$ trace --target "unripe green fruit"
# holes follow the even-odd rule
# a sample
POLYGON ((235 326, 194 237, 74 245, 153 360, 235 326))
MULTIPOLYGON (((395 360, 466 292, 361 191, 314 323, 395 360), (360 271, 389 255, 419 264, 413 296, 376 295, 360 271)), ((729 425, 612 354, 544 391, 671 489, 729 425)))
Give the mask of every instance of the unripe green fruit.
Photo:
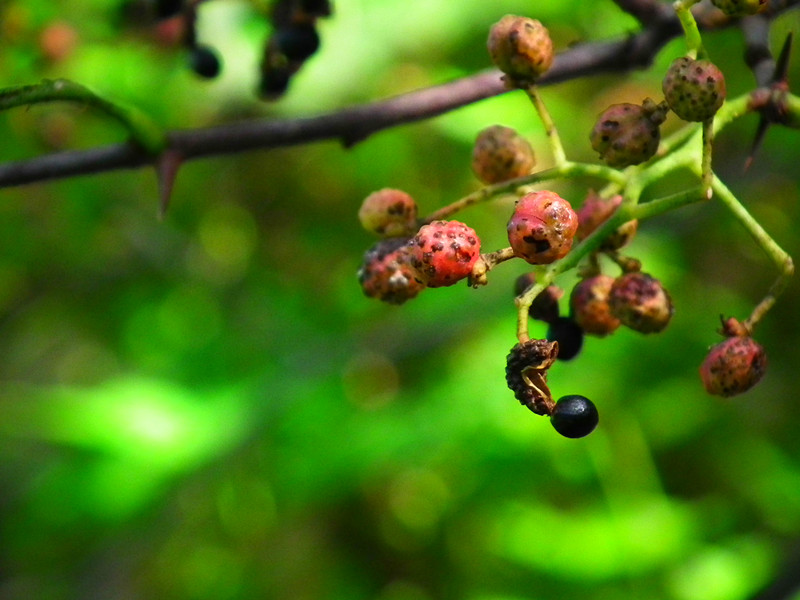
POLYGON ((537 20, 519 16, 506 15, 491 28, 487 44, 488 51, 494 64, 514 81, 523 84, 536 80, 551 67, 554 55, 552 42, 547 29, 537 20))

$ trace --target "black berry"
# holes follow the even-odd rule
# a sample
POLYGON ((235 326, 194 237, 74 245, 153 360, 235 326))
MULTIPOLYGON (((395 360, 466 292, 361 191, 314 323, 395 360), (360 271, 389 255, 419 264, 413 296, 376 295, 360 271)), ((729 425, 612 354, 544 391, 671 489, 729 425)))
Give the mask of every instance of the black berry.
POLYGON ((569 395, 561 398, 557 401, 551 416, 551 423, 558 433, 569 438, 580 438, 589 434, 598 426, 599 416, 596 407, 588 398, 580 395, 569 395))
POLYGON ((189 57, 190 68, 198 75, 208 79, 215 78, 219 73, 221 69, 220 61, 216 53, 211 47, 200 45, 193 48, 189 57))
POLYGON ((562 316, 550 322, 546 336, 548 340, 558 342, 558 359, 567 361, 572 359, 580 352, 583 343, 584 333, 580 326, 571 318, 562 316))
POLYGON ((311 24, 298 23, 289 25, 278 30, 273 34, 275 43, 280 51, 291 61, 297 61, 301 62, 307 59, 319 49, 320 41, 316 28, 311 24))
POLYGON ((180 13, 183 7, 183 0, 156 0, 155 5, 155 10, 157 18, 164 19, 171 17, 180 13))

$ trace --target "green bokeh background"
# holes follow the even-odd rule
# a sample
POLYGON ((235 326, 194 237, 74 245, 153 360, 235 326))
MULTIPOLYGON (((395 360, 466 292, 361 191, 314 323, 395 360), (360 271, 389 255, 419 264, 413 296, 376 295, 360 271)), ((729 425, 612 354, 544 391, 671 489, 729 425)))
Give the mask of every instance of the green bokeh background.
MULTIPOLYGON (((588 439, 568 440, 517 404, 504 382, 505 355, 515 342, 514 279, 527 269, 515 260, 496 268, 486 288, 453 287, 428 291, 399 308, 364 298, 354 275, 372 238, 359 227, 355 211, 366 194, 383 187, 402 187, 428 212, 479 188, 468 167, 472 141, 479 130, 494 123, 515 127, 533 141, 542 168, 550 161, 541 125, 524 96, 509 93, 428 121, 381 132, 348 151, 333 142, 190 162, 180 172, 169 213, 159 222, 155 176, 144 168, 0 190, 0 599, 347 599, 420 600, 615 599, 730 600, 750 598, 775 578, 800 547, 800 454, 797 393, 800 329, 796 280, 757 331, 771 359, 764 381, 748 394, 727 401, 705 395, 696 372, 724 314, 745 317, 770 286, 777 269, 722 207, 712 202, 646 221, 629 251, 669 288, 677 309, 669 329, 655 337, 622 330, 607 339, 588 339, 579 358, 551 369, 554 394, 582 393, 596 400, 602 424, 588 439)), ((334 17, 319 23, 323 44, 279 103, 265 104, 254 97, 261 46, 270 29, 258 3, 214 1, 201 6, 200 38, 219 47, 225 63, 222 77, 210 83, 194 77, 168 32, 131 17, 118 2, 6 0, 0 4, 0 86, 65 76, 143 110, 167 128, 190 128, 256 117, 273 119, 325 112, 451 80, 489 67, 484 44, 488 27, 506 12, 534 16, 547 23, 558 46, 624 35, 637 27, 609 1, 338 0, 334 17), (58 56, 45 52, 41 35, 55 25, 68 25, 77 40, 58 56)), ((741 169, 757 120, 751 115, 718 137, 714 167, 781 246, 798 257, 800 133, 774 128, 749 173, 741 169)), ((678 39, 664 48, 648 72, 596 76, 542 90, 571 158, 594 162, 587 135, 598 112, 611 103, 660 96, 660 74, 683 47, 678 39)), ((126 135, 117 124, 80 106, 54 104, 0 114, 1 161, 121 141, 126 135)), ((731 96, 750 90, 752 77, 742 64, 742 35, 734 29, 706 36, 712 56, 726 73, 731 96)), ((459 217, 477 230, 487 250, 503 247, 510 200, 468 209, 459 217)), ((773 28, 774 48, 800 23, 796 10, 781 17, 773 28)), ((559 182, 554 188, 578 204, 592 181, 559 182)), ((675 178, 651 193, 660 195, 687 183, 675 178)), ((558 282, 569 290, 573 273, 558 282)))

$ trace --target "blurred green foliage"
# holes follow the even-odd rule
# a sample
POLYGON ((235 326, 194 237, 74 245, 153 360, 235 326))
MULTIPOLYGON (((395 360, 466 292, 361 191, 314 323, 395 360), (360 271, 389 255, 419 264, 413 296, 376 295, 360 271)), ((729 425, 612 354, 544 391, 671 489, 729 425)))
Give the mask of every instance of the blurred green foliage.
MULTIPOLYGON (((166 220, 156 219, 157 189, 151 170, 123 171, 1 190, 0 224, 0 598, 50 600, 81 598, 243 599, 248 598, 426 600, 603 599, 737 600, 750 597, 778 574, 800 538, 800 407, 795 399, 800 352, 796 281, 757 331, 772 361, 764 381, 744 397, 722 400, 705 396, 696 372, 723 314, 745 317, 777 273, 720 205, 691 206, 642 225, 630 252, 667 285, 678 308, 669 330, 651 338, 622 330, 606 340, 588 339, 580 357, 551 369, 554 394, 581 393, 593 398, 601 412, 601 427, 585 440, 566 440, 519 405, 504 385, 505 356, 515 341, 516 316, 511 290, 524 265, 506 263, 491 274, 489 287, 432 289, 400 308, 365 299, 354 277, 363 253, 374 241, 359 228, 355 213, 365 195, 384 186, 404 188, 429 212, 478 188, 469 170, 470 146, 479 129, 494 123, 515 127, 533 140, 542 167, 549 163, 543 131, 525 97, 509 93, 434 119, 380 133, 348 151, 329 143, 197 161, 182 168, 166 220)), ((548 24, 559 47, 628 33, 637 25, 609 2, 339 0, 334 17, 319 23, 323 49, 301 71, 285 99, 269 105, 255 99, 259 54, 270 27, 258 2, 209 2, 200 8, 200 38, 220 48, 224 75, 212 83, 195 78, 168 27, 137 19, 130 3, 75 0, 7 0, 0 5, 0 86, 64 76, 143 110, 167 128, 190 128, 254 117, 277 118, 318 113, 439 83, 489 67, 484 45, 487 27, 505 13, 531 14, 548 24)), ((741 169, 756 120, 751 116, 718 137, 714 167, 782 246, 798 257, 798 132, 773 129, 750 172, 741 169)), ((682 47, 678 40, 664 49, 649 72, 596 76, 542 90, 572 158, 593 160, 587 133, 606 104, 660 96, 660 74, 682 47)), ((1 161, 119 141, 126 135, 116 123, 79 107, 54 104, 0 114, 1 161)), ((733 93, 744 93, 753 83, 741 60, 742 36, 734 29, 707 35, 706 45, 723 66, 733 93)), ((504 246, 509 200, 470 209, 460 217, 479 232, 487 250, 504 246)), ((592 181, 558 183, 561 193, 578 203, 592 181)), ((776 46, 798 22, 795 11, 774 25, 776 46)), ((683 184, 666 180, 658 195, 683 184)))

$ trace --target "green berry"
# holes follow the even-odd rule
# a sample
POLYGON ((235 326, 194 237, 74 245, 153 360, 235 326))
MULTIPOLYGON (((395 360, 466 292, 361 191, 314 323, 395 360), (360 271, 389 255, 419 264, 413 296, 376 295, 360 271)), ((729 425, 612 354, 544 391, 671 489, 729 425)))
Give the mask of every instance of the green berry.
POLYGON ((554 57, 553 46, 548 30, 537 20, 519 16, 506 15, 499 22, 492 26, 487 43, 487 47, 491 58, 495 65, 515 83, 525 84, 537 79, 550 68, 554 57))
POLYGON ((535 165, 535 159, 533 149, 527 140, 521 136, 513 129, 499 125, 495 125, 482 130, 477 137, 473 150, 472 161, 472 168, 477 177, 483 182, 489 184, 502 182, 529 174, 535 165))
POLYGON ((657 105, 648 97, 641 106, 630 103, 614 104, 601 113, 590 135, 591 147, 599 153, 602 160, 612 167, 620 168, 643 163, 656 154, 660 141, 660 124, 665 120, 667 108, 666 104, 657 105))
POLYGON ((677 116, 686 121, 699 122, 704 121, 712 117, 722 105, 726 96, 726 88, 724 75, 714 64, 707 60, 696 60, 686 57, 680 57, 671 64, 662 82, 662 88, 667 103, 677 116))

